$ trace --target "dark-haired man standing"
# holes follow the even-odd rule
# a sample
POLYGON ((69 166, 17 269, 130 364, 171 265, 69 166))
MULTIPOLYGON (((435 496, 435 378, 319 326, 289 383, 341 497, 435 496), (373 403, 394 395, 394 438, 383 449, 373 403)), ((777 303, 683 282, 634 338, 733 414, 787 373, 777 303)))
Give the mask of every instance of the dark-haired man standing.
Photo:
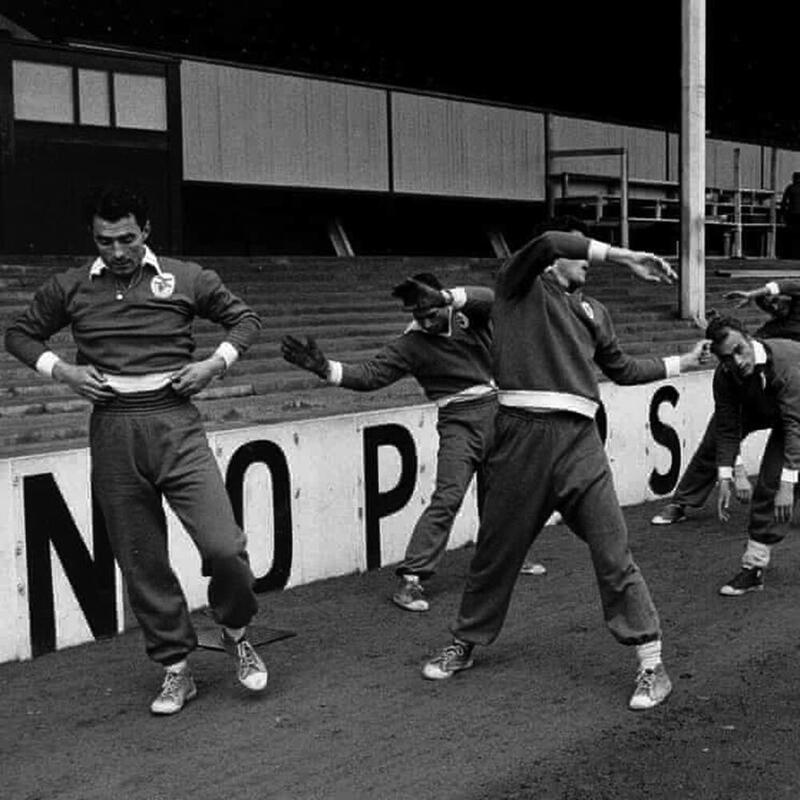
POLYGON ((721 317, 711 321, 706 332, 713 353, 719 360, 713 383, 716 425, 718 477, 719 481, 718 514, 721 521, 727 521, 732 489, 732 465, 742 437, 743 407, 761 405, 763 417, 771 421, 771 431, 765 447, 752 499, 748 527, 748 539, 739 572, 719 590, 722 595, 732 597, 763 589, 763 573, 770 561, 772 547, 798 526, 794 511, 800 461, 800 343, 784 339, 761 340, 750 337, 742 323, 733 317, 721 317))
POLYGON ((420 273, 396 286, 393 292, 413 318, 403 333, 384 346, 374 357, 356 364, 348 364, 327 359, 313 340, 307 337, 305 344, 292 336, 283 337, 282 352, 287 361, 315 373, 332 384, 359 391, 374 391, 411 374, 421 386, 427 398, 438 405, 437 429, 439 440, 435 489, 427 506, 414 527, 404 559, 396 570, 401 582, 392 599, 400 608, 421 613, 430 608, 421 582, 433 576, 444 553, 454 520, 473 475, 478 474, 480 495, 481 467, 492 435, 496 408, 495 388, 491 370, 491 337, 490 316, 493 299, 493 290, 483 287, 463 287, 443 289, 437 277, 430 273, 420 273))
POLYGON ((86 206, 86 222, 99 256, 92 262, 51 277, 36 293, 29 308, 6 330, 5 345, 10 353, 45 376, 64 383, 93 404, 89 433, 93 488, 103 513, 113 551, 126 581, 131 606, 143 630, 148 656, 166 669, 161 691, 150 706, 153 714, 174 714, 198 693, 186 659, 198 643, 183 593, 169 562, 162 498, 166 498, 199 550, 205 574, 209 576, 208 599, 226 650, 236 659, 238 679, 251 692, 265 689, 268 670, 245 636, 245 628, 258 609, 243 534, 237 524, 217 465, 209 448, 198 412, 189 398, 225 371, 249 347, 260 327, 259 316, 224 286, 217 273, 192 263, 157 257, 147 245, 150 229, 146 200, 125 189, 106 189, 93 196, 86 206), (194 361, 193 318, 208 318, 226 328, 225 338, 212 356, 194 361), (69 324, 77 347, 76 364, 67 363, 48 348, 48 339, 69 324))

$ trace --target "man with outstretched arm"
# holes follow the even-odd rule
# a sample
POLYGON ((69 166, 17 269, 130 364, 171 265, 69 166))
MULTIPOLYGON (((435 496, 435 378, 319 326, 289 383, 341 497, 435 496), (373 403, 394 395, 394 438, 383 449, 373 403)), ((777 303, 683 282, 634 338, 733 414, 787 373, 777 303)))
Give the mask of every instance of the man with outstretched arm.
MULTIPOLYGON (((703 437, 678 484, 669 503, 651 519, 653 525, 672 525, 687 520, 687 508, 699 508, 705 503, 716 485, 717 475, 716 448, 716 417, 712 414, 703 437)), ((736 307, 741 308, 752 302, 770 315, 770 319, 757 329, 754 335, 757 339, 784 338, 800 341, 800 281, 772 281, 752 290, 735 290, 724 294, 725 299, 736 301, 736 307)), ((745 397, 742 406, 742 432, 743 438, 757 430, 771 427, 771 416, 764 417, 760 404, 750 405, 745 397)), ((738 501, 749 504, 752 494, 752 488, 742 457, 737 455, 733 468, 733 487, 738 501)))
POLYGON ((437 277, 430 273, 420 273, 395 287, 393 293, 413 317, 403 333, 388 343, 374 357, 358 363, 350 364, 327 359, 313 340, 307 337, 305 343, 291 336, 283 337, 282 352, 287 361, 315 373, 329 383, 358 391, 374 391, 411 374, 421 386, 427 398, 438 405, 437 431, 439 439, 435 489, 427 506, 415 525, 403 560, 397 568, 399 585, 392 599, 402 609, 417 612, 428 611, 429 605, 422 582, 433 576, 444 553, 453 523, 472 477, 477 473, 480 500, 482 485, 482 466, 493 431, 496 408, 496 389, 491 372, 491 335, 490 316, 494 295, 491 289, 484 287, 462 287, 443 289, 437 277))
POLYGON ((219 469, 209 447, 198 410, 189 399, 225 371, 251 344, 262 325, 256 313, 225 287, 217 273, 193 263, 157 256, 147 244, 151 226, 145 198, 125 188, 108 188, 93 195, 86 204, 85 221, 99 256, 92 261, 51 278, 37 291, 29 308, 6 330, 7 351, 43 375, 63 383, 93 404, 89 437, 93 490, 103 515, 113 551, 125 579, 131 607, 141 627, 149 657, 164 668, 162 689, 149 708, 156 715, 175 714, 198 693, 187 659, 198 644, 183 592, 170 565, 162 498, 166 498, 200 552, 205 576, 209 576, 208 601, 225 649, 234 658, 239 682, 250 691, 262 691, 267 685, 267 668, 244 634, 258 607, 243 533, 237 524, 219 469), (206 318, 224 327, 225 336, 214 354, 195 361, 194 318, 206 318), (69 324, 78 351, 75 365, 52 353, 47 340, 69 324))
POLYGON ((574 234, 551 231, 531 241, 507 261, 498 274, 492 317, 495 335, 493 354, 499 402, 494 443, 487 459, 488 479, 481 526, 450 644, 423 665, 423 677, 442 680, 473 665, 473 646, 491 644, 502 628, 521 563, 551 512, 559 510, 566 524, 587 543, 595 570, 606 625, 618 641, 635 648, 639 664, 630 708, 648 709, 664 701, 672 685, 661 660, 661 624, 644 580, 630 553, 627 529, 613 485, 611 471, 594 418, 601 398, 594 365, 619 384, 635 384, 658 380, 700 363, 705 347, 701 341, 689 354, 667 358, 634 358, 622 352, 605 306, 581 292, 589 267, 606 269, 611 264, 625 267, 644 280, 670 283, 676 274, 666 262, 655 255, 614 247, 574 234))
POLYGON ((741 568, 719 591, 723 596, 736 597, 763 589, 765 569, 770 561, 772 548, 799 526, 794 513, 800 456, 800 343, 784 339, 759 340, 750 336, 741 322, 732 316, 711 320, 706 332, 713 353, 721 362, 714 375, 714 394, 717 437, 717 457, 719 484, 717 509, 720 520, 726 522, 729 517, 729 506, 732 493, 732 466, 742 435, 742 410, 745 403, 760 403, 765 417, 771 417, 771 431, 765 447, 751 504, 748 526, 748 539, 741 561, 741 568))

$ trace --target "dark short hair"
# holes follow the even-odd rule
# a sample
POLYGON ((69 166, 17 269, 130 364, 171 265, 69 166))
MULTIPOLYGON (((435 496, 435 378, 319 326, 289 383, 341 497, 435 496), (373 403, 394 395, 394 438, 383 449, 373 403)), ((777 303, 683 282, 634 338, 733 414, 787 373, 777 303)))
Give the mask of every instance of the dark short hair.
POLYGON ((83 215, 85 224, 91 228, 95 217, 113 222, 130 215, 134 216, 139 227, 143 228, 149 220, 149 213, 147 201, 143 194, 126 187, 116 187, 106 186, 94 190, 87 198, 83 207, 83 215))
POLYGON ((439 290, 443 288, 442 284, 435 274, 428 272, 422 272, 412 275, 413 279, 430 287, 439 290))
POLYGON ((588 226, 584 220, 572 215, 561 215, 546 219, 538 224, 534 230, 533 235, 533 239, 549 231, 555 231, 568 232, 575 231, 585 236, 588 236, 588 226))
POLYGON ((726 338, 730 331, 737 331, 748 337, 750 336, 744 324, 738 319, 734 317, 724 316, 716 316, 709 322, 705 332, 705 338, 711 341, 712 346, 718 345, 726 338))

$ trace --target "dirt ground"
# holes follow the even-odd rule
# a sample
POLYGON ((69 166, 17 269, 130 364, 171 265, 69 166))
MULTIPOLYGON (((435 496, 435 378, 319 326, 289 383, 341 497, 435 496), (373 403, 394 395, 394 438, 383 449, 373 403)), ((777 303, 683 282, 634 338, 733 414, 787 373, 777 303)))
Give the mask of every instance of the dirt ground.
POLYGON ((238 688, 227 656, 200 650, 193 660, 201 696, 173 718, 153 718, 146 709, 160 681, 159 670, 144 659, 139 632, 41 657, 32 662, 0 664, 0 798, 18 799, 219 800, 223 798, 449 799, 554 798, 565 800, 718 798, 722 800, 800 798, 798 658, 800 647, 800 540, 786 541, 776 553, 764 592, 735 599, 719 597, 716 589, 736 570, 744 539, 745 515, 739 508, 726 528, 717 523, 710 505, 681 526, 658 529, 647 524, 657 504, 627 509, 633 547, 663 618, 665 661, 676 686, 665 706, 639 714, 626 710, 635 667, 633 652, 616 644, 604 626, 585 547, 562 525, 545 530, 536 549, 549 570, 545 577, 521 576, 504 631, 492 647, 478 650, 476 668, 441 683, 423 681, 418 669, 425 656, 445 644, 472 549, 451 552, 431 587, 434 606, 428 615, 397 610, 388 599, 394 581, 391 569, 330 580, 264 597, 259 622, 297 630, 298 636, 262 648, 272 674, 266 694, 253 697, 238 688))

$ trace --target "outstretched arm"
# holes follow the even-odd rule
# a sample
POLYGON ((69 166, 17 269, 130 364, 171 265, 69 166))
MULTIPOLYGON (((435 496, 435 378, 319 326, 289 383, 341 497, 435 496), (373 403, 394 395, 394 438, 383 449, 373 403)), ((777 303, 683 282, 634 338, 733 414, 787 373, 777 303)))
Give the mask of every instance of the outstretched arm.
POLYGON ((381 349, 373 358, 354 364, 349 364, 327 359, 312 337, 305 337, 305 343, 288 334, 282 338, 281 352, 285 360, 311 372, 332 384, 358 391, 372 391, 390 385, 411 372, 411 365, 406 357, 400 344, 394 342, 381 349))
POLYGON ((783 281, 772 281, 767 283, 760 287, 750 290, 733 290, 724 294, 724 299, 736 301, 735 308, 741 308, 746 306, 752 302, 758 303, 759 299, 774 296, 779 294, 791 297, 800 297, 800 281, 785 280, 783 281))

